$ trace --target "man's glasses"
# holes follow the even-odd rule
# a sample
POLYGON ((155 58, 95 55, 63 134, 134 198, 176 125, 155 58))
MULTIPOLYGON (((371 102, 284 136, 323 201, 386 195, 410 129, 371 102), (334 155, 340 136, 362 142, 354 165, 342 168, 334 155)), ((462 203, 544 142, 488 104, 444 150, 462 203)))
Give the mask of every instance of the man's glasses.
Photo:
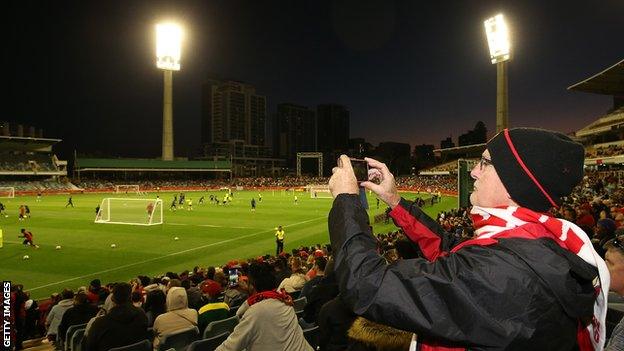
POLYGON ((481 156, 479 163, 479 167, 480 171, 483 171, 484 168, 490 165, 492 165, 492 160, 487 158, 483 156, 481 156))
POLYGON ((621 250, 624 251, 624 235, 620 235, 611 240, 610 243, 612 246, 616 247, 621 250))

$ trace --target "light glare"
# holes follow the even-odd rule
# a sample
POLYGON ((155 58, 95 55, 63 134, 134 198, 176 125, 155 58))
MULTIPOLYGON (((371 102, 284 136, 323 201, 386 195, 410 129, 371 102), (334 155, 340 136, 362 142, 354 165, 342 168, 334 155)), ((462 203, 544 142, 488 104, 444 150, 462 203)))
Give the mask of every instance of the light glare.
POLYGON ((166 23, 162 24, 158 24, 156 27, 157 45, 156 49, 157 63, 157 67, 166 70, 180 70, 181 47, 182 35, 182 29, 177 25, 170 23, 166 23))
POLYGON ((504 61, 509 60, 510 56, 510 40, 508 27, 502 14, 499 14, 484 21, 485 28, 487 37, 491 60, 493 64, 504 61))

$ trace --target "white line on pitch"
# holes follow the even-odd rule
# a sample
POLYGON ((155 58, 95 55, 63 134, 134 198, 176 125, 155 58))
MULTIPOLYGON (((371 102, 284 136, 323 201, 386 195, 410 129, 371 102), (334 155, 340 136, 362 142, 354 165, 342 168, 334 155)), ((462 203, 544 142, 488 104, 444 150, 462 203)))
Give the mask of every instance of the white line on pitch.
MULTIPOLYGON (((165 258, 178 255, 189 252, 194 251, 208 247, 230 242, 268 232, 272 232, 274 229, 270 229, 234 238, 189 249, 172 253, 154 258, 120 266, 113 268, 92 273, 68 279, 32 288, 26 290, 31 291, 39 290, 43 288, 60 284, 92 276, 110 272, 142 264, 159 260, 165 258)), ((322 216, 316 218, 284 226, 286 228, 303 224, 324 218, 328 216, 322 216)))

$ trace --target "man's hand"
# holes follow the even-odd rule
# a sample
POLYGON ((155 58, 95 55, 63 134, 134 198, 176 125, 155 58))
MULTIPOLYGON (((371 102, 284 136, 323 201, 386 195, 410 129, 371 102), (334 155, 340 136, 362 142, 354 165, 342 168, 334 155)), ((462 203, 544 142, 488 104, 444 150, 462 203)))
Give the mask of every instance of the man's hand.
POLYGON ((359 194, 358 184, 350 161, 349 157, 345 155, 341 155, 338 161, 338 166, 332 169, 333 174, 329 181, 329 189, 334 199, 339 195, 344 193, 349 194, 359 194))
POLYGON ((396 188, 394 177, 390 172, 385 164, 371 158, 365 158, 369 166, 369 179, 379 179, 381 184, 376 184, 370 181, 362 182, 361 185, 375 193, 383 201, 392 208, 396 207, 401 199, 396 188))

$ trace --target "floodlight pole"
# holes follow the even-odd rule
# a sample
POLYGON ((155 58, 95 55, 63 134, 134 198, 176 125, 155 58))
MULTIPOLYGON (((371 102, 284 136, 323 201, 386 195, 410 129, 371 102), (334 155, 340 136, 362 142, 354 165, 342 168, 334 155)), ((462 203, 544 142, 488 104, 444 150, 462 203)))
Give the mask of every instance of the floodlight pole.
POLYGON ((162 146, 162 159, 168 161, 174 160, 173 121, 173 107, 172 98, 173 76, 173 70, 163 70, 164 78, 163 108, 163 123, 162 146))
POLYGON ((496 121, 496 129, 497 133, 500 132, 509 127, 508 110, 508 86, 507 65, 507 61, 501 61, 496 64, 497 70, 497 98, 496 121))

